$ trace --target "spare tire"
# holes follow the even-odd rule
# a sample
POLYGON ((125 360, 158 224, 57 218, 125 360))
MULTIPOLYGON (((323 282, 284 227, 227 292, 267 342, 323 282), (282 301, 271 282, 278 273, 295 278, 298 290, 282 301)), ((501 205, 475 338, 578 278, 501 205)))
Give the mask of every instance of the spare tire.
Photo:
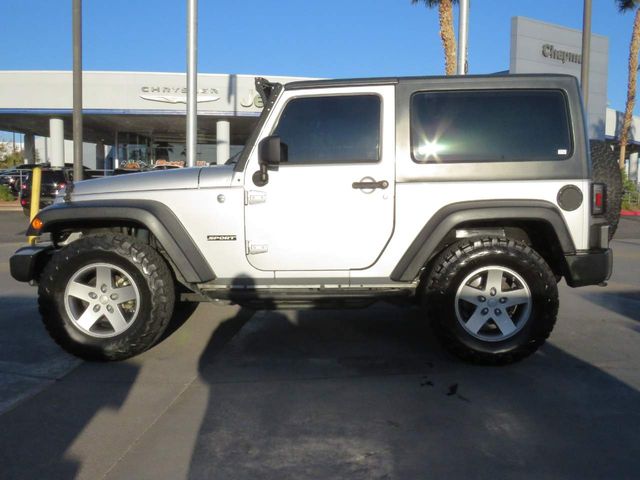
POLYGON ((623 191, 622 175, 619 166, 617 157, 611 148, 604 141, 596 140, 590 140, 590 146, 592 165, 592 176, 593 182, 606 184, 606 195, 604 216, 610 225, 609 238, 611 240, 615 233, 619 222, 623 191))

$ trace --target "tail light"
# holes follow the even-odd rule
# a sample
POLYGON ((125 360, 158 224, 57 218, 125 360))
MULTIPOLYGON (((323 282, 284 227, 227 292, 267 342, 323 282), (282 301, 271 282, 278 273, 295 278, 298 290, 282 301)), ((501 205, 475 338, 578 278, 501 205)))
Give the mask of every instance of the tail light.
POLYGON ((599 183, 592 183, 592 215, 600 215, 604 213, 605 206, 606 200, 606 188, 605 184, 599 183))
POLYGON ((27 201, 27 200, 23 198, 23 200, 22 198, 20 202, 22 206, 22 207, 26 207, 28 202, 27 201))
POLYGON ((24 190, 28 189, 27 188, 27 184, 25 183, 24 183, 21 185, 21 189, 24 190))

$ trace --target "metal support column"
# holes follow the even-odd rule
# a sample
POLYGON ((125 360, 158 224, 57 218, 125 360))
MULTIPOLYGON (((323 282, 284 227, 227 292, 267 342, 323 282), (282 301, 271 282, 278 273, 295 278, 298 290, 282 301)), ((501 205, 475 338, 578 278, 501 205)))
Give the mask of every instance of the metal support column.
POLYGON ((585 112, 589 111, 588 110, 589 84, 590 51, 591 29, 591 22, 592 0, 584 0, 583 20, 582 43, 581 76, 581 87, 585 112))
POLYGON ((73 149, 74 181, 83 180, 83 125, 82 110, 83 106, 82 81, 82 0, 73 0, 73 149))
POLYGON ((96 170, 103 170, 104 172, 105 166, 105 147, 104 140, 100 139, 96 143, 96 170))
POLYGON ((187 142, 186 146, 187 160, 187 166, 192 167, 196 164, 197 148, 197 32, 198 22, 197 16, 198 4, 197 0, 187 0, 187 142))
POLYGON ((468 22, 469 0, 460 0, 459 3, 460 7, 459 14, 458 47, 458 52, 457 59, 458 57, 457 74, 460 75, 465 75, 467 72, 467 56, 468 34, 468 22))
POLYGON ((65 162, 64 135, 64 121, 60 118, 52 118, 49 120, 50 140, 51 145, 50 162, 52 167, 63 167, 65 162))
POLYGON ((113 159, 113 163, 112 167, 114 170, 119 168, 120 166, 119 145, 119 134, 118 130, 116 130, 115 135, 114 152, 113 159))
POLYGON ((634 182, 638 183, 639 178, 638 178, 639 156, 638 152, 634 152, 629 155, 628 174, 629 178, 634 182))
POLYGON ((225 120, 220 120, 216 122, 216 163, 219 165, 223 164, 230 158, 230 122, 225 120))
POLYGON ((24 160, 26 164, 35 164, 35 134, 24 134, 23 140, 24 144, 23 149, 24 147, 24 160))

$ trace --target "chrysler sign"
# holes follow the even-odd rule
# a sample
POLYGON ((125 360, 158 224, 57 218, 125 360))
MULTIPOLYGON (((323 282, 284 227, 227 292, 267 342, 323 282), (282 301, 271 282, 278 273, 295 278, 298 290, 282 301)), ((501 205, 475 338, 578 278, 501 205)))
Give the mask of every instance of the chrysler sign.
MULTIPOLYGON (((187 103, 187 87, 149 86, 142 86, 140 90, 140 98, 151 101, 176 104, 181 103, 187 103)), ((219 92, 216 88, 199 88, 197 94, 197 103, 210 102, 214 102, 220 99, 219 92)))
MULTIPOLYGON (((177 87, 145 85, 140 88, 139 94, 140 98, 150 101, 175 104, 181 103, 186 104, 187 100, 187 87, 177 87)), ((241 106, 247 108, 263 108, 262 98, 251 89, 243 96, 238 100, 241 106)), ((214 102, 221 100, 220 91, 216 88, 199 88, 197 95, 197 103, 214 102)))

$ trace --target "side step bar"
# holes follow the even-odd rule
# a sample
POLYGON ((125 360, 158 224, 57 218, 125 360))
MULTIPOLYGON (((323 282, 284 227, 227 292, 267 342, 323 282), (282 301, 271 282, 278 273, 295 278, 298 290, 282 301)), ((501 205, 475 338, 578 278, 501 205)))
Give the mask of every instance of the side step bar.
POLYGON ((416 290, 414 285, 409 285, 405 287, 383 288, 365 288, 361 287, 335 288, 261 288, 219 288, 203 290, 199 293, 183 293, 180 299, 184 301, 206 301, 239 304, 245 306, 254 306, 264 309, 286 306, 293 308, 334 308, 351 306, 355 307, 366 306, 378 300, 401 298, 407 299, 413 296, 416 290))

